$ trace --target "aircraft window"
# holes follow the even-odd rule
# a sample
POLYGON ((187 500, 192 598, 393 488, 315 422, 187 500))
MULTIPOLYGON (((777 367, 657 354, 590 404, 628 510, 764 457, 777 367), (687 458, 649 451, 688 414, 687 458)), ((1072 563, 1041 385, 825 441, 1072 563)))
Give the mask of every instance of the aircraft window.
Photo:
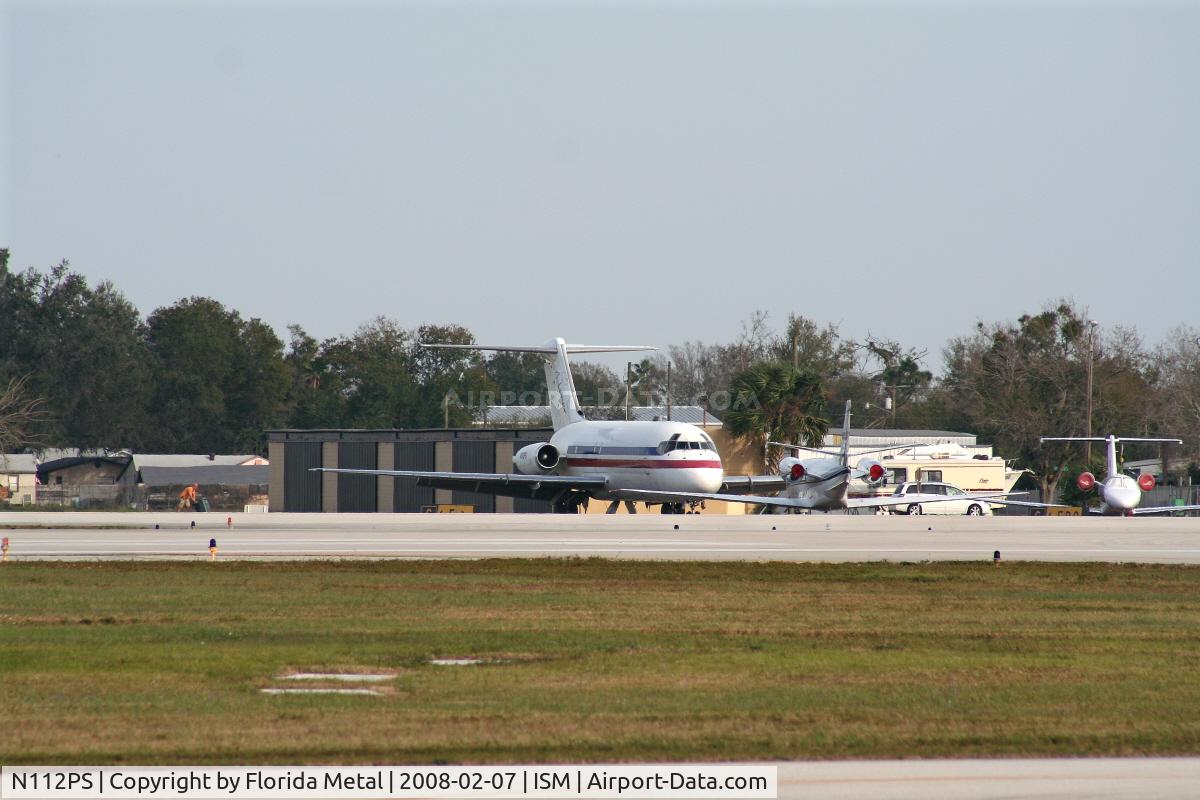
POLYGON ((664 441, 659 444, 658 448, 659 454, 665 454, 669 452, 673 449, 675 442, 671 441, 664 441))

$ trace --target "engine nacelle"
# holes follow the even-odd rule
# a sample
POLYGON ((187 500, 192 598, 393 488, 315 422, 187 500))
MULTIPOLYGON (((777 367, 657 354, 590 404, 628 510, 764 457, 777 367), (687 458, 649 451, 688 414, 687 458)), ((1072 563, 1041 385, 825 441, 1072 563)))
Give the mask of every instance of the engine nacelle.
POLYGON ((864 473, 863 479, 871 486, 878 486, 882 484, 886 476, 886 468, 879 462, 872 459, 864 458, 858 462, 857 468, 864 473))
POLYGON ((1077 487, 1082 491, 1089 491, 1095 487, 1096 483, 1095 476, 1091 473, 1085 471, 1078 476, 1077 481, 1077 487))
POLYGON ((553 472, 559 464, 560 457, 557 448, 549 443, 536 443, 525 446, 516 453, 513 458, 514 466, 517 472, 529 475, 547 474, 553 472))
POLYGON ((1137 483, 1141 490, 1145 492, 1151 491, 1156 485, 1156 481, 1154 476, 1148 473, 1141 473, 1137 479, 1137 483))
POLYGON ((785 480, 794 482, 803 479, 807 473, 802 462, 798 459, 791 457, 783 458, 779 463, 779 468, 781 474, 785 480))

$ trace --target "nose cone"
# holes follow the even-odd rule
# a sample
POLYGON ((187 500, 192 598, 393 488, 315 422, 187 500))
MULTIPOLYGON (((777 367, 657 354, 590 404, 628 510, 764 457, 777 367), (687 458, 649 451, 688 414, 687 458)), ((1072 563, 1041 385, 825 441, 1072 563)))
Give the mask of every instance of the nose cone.
POLYGON ((703 474, 702 480, 705 486, 704 491, 714 493, 719 491, 724 480, 724 474, 723 465, 718 455, 712 460, 716 463, 714 468, 702 470, 703 474))
POLYGON ((1140 490, 1132 479, 1127 479, 1116 482, 1105 488, 1104 501, 1110 508, 1121 510, 1131 510, 1139 504, 1142 496, 1140 490))

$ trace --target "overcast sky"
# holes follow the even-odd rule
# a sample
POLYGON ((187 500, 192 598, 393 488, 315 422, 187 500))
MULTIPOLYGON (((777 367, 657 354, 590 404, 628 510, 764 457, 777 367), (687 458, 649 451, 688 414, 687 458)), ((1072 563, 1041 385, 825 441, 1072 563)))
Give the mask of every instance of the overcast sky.
POLYGON ((1066 295, 1105 325, 1131 324, 1152 344, 1180 323, 1197 324, 1200 301, 1200 4, 996 3, 992 4, 610 3, 141 4, 9 2, 3 5, 0 237, 18 269, 66 260, 91 280, 112 280, 145 313, 187 295, 207 295, 278 328, 297 322, 318 338, 345 334, 379 314, 411 327, 424 322, 461 322, 482 341, 527 344, 559 335, 580 343, 655 344, 731 340, 753 309, 766 309, 780 328, 789 312, 839 324, 848 338, 875 334, 929 350, 936 370, 942 344, 982 320, 1008 320, 1066 295))

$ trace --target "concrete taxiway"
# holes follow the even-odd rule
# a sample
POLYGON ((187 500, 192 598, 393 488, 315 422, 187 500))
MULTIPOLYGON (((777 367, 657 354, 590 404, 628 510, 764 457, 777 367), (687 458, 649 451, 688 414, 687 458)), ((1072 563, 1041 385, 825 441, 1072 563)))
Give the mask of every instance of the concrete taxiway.
POLYGON ((1200 758, 1083 758, 1079 759, 989 759, 822 762, 780 764, 778 774, 780 800, 821 797, 836 800, 851 798, 871 798, 875 800, 927 800, 931 798, 963 800, 1010 800, 1014 798, 1118 800, 1158 800, 1200 797, 1200 758))
POLYGON ((990 560, 997 549, 1004 560, 1200 563, 1200 518, 934 517, 855 515, 760 516, 640 515, 263 514, 28 513, 0 513, 0 531, 11 540, 10 559, 207 559, 209 538, 218 539, 219 559, 570 557, 598 557, 634 559, 820 561, 825 562, 990 560))

